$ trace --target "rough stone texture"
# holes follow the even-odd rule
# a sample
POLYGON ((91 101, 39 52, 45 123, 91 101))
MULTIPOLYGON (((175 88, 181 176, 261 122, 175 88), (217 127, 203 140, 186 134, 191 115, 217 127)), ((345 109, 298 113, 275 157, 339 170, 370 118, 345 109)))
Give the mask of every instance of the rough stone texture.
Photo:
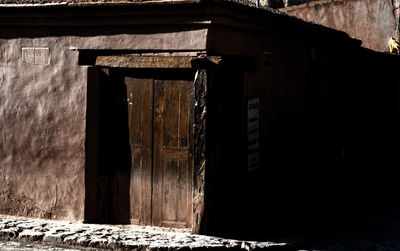
POLYGON ((19 232, 18 238, 29 241, 39 241, 43 238, 44 234, 44 233, 39 230, 38 231, 30 230, 25 230, 20 233, 19 232))
POLYGON ((296 6, 280 9, 290 15, 296 16, 304 19, 336 29, 341 30, 358 39, 362 40, 364 47, 379 51, 388 51, 388 40, 392 37, 398 38, 398 28, 397 26, 398 20, 396 8, 396 1, 388 0, 354 0, 350 1, 342 0, 324 0, 296 6))
POLYGON ((195 85, 195 91, 194 95, 195 99, 195 110, 194 143, 197 147, 195 149, 194 164, 195 162, 194 173, 195 177, 194 182, 193 195, 193 219, 194 233, 201 233, 203 229, 202 229, 204 209, 205 199, 205 188, 206 158, 206 126, 207 104, 206 100, 207 96, 207 74, 206 70, 198 70, 196 74, 195 85))
POLYGON ((5 251, 41 251, 45 250, 56 251, 76 251, 85 250, 89 251, 90 250, 95 250, 93 249, 87 249, 89 248, 81 249, 75 248, 61 247, 57 247, 53 245, 45 245, 34 243, 30 243, 11 241, 4 241, 0 242, 0 250, 5 251))
POLYGON ((0 236, 5 237, 13 238, 17 236, 18 235, 18 231, 17 230, 19 229, 11 229, 13 228, 7 229, 5 225, 1 226, 2 229, 0 231, 0 236))
MULTIPOLYGON (((0 216, 0 233, 16 228, 21 229, 26 229, 35 226, 40 226, 35 230, 24 230, 15 236, 0 235, 0 240, 20 240, 34 242, 39 242, 44 244, 76 246, 94 248, 131 250, 129 249, 148 250, 226 250, 232 249, 237 250, 265 250, 272 249, 274 250, 287 248, 287 244, 283 243, 244 241, 197 235, 183 232, 174 232, 170 229, 151 227, 97 225, 81 224, 59 221, 43 220, 4 216, 0 216)), ((2 247, 0 241, 0 248, 2 247)))

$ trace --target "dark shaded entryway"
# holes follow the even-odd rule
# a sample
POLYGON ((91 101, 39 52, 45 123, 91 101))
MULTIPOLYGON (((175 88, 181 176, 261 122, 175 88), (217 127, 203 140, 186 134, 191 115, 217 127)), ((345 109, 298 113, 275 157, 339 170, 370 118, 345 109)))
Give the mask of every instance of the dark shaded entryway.
POLYGON ((87 149, 88 155, 92 160, 87 162, 93 166, 87 168, 87 194, 95 195, 96 199, 87 199, 86 218, 96 222, 165 226, 166 227, 192 228, 193 138, 193 84, 194 72, 190 70, 134 70, 106 69, 97 69, 97 87, 93 85, 88 89, 98 93, 98 99, 92 95, 88 95, 88 102, 92 102, 88 107, 88 118, 93 117, 92 124, 88 124, 88 134, 92 134, 89 138, 94 142, 98 141, 98 150, 90 152, 95 146, 87 149), (89 200, 97 206, 88 205, 89 200), (89 131, 92 125, 94 133, 89 131), (94 157, 97 152, 98 160, 94 157))

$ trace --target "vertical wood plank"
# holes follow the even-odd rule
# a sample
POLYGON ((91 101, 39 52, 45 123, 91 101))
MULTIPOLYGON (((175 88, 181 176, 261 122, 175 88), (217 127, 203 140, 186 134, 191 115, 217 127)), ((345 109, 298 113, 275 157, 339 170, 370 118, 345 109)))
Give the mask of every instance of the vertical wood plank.
POLYGON ((156 80, 154 82, 154 117, 153 134, 154 138, 153 143, 153 178, 152 209, 152 224, 159 226, 161 225, 161 215, 163 203, 162 202, 163 199, 162 194, 162 187, 163 165, 161 155, 162 151, 163 141, 167 141, 163 136, 163 123, 164 121, 162 117, 164 116, 164 87, 162 81, 156 80))
POLYGON ((129 122, 131 151, 132 157, 131 181, 130 192, 131 201, 130 206, 131 223, 144 225, 151 224, 151 209, 152 163, 152 148, 153 134, 152 129, 153 117, 152 113, 153 99, 153 79, 141 79, 126 77, 125 82, 127 89, 127 98, 129 122))
POLYGON ((180 91, 179 102, 179 112, 180 110, 179 117, 179 130, 178 147, 180 147, 184 148, 188 147, 189 140, 190 118, 191 113, 189 108, 192 107, 188 104, 190 104, 190 85, 185 84, 179 91, 180 91))
POLYGON ((191 151, 192 137, 190 128, 192 128, 192 105, 189 99, 193 83, 186 81, 174 81, 170 80, 166 81, 157 80, 155 83, 154 98, 154 105, 155 109, 154 118, 154 156, 153 179, 153 224, 156 225, 170 227, 181 227, 190 228, 192 220, 192 172, 193 164, 191 151))

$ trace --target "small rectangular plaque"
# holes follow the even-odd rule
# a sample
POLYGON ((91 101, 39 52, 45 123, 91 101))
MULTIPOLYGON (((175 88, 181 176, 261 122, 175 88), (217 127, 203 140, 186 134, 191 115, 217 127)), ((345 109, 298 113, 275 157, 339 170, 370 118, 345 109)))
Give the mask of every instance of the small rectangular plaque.
POLYGON ((22 48, 22 62, 28 64, 34 64, 34 48, 22 48))
POLYGON ((43 65, 48 64, 49 62, 49 48, 37 48, 29 47, 26 47, 22 48, 22 63, 28 64, 43 65))

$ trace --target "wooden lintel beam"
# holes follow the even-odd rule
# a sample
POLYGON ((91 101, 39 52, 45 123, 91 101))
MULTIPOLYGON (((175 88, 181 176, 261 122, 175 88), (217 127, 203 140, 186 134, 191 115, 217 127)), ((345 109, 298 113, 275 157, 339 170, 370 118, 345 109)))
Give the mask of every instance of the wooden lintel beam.
POLYGON ((175 56, 150 56, 128 55, 114 55, 110 56, 96 56, 96 66, 119 68, 130 68, 143 69, 147 68, 180 69, 197 68, 218 67, 222 65, 223 61, 222 57, 217 56, 203 57, 175 56))

